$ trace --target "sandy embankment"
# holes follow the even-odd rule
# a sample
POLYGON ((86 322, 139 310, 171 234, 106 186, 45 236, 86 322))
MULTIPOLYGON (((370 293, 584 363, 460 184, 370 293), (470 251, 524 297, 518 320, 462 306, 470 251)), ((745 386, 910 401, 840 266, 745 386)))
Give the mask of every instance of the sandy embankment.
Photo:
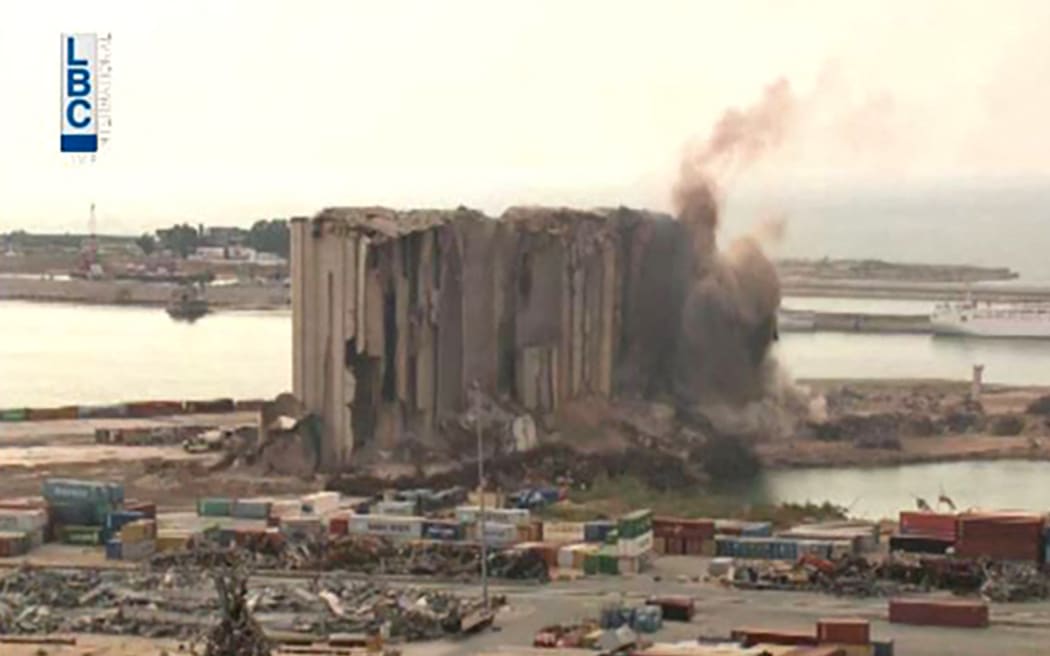
MULTIPOLYGON (((157 283, 127 280, 103 280, 24 278, 1 278, 0 283, 0 300, 18 300, 96 304, 162 306, 168 303, 177 285, 170 283, 157 283)), ((290 290, 282 284, 237 284, 208 286, 204 295, 212 307, 231 309, 260 309, 283 308, 290 306, 290 290)))

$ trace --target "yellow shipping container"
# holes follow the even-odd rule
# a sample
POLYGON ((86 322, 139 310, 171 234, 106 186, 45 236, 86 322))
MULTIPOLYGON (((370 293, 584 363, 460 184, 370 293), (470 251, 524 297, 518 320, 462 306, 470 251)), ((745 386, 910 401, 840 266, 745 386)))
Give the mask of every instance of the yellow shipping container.
POLYGON ((187 548, 193 535, 190 531, 165 530, 158 532, 156 540, 156 552, 178 551, 187 548))
POLYGON ((133 544, 150 540, 156 537, 156 524, 154 520, 138 520, 123 526, 120 531, 120 538, 122 543, 127 544, 133 544))

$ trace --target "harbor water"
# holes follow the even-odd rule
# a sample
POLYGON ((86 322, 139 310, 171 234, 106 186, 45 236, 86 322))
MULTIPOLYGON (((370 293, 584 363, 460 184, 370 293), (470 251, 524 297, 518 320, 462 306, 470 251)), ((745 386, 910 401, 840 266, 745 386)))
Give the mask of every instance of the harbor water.
MULTIPOLYGON (((290 388, 291 319, 288 311, 213 313, 192 324, 172 321, 160 308, 64 305, 6 301, 0 303, 0 407, 111 403, 135 399, 267 398, 290 388)), ((1050 491, 1050 463, 1008 461, 945 463, 873 468, 805 469, 766 472, 743 492, 756 502, 829 501, 849 507, 854 514, 872 517, 893 515, 899 508, 914 507, 914 495, 933 501, 942 489, 961 506, 1044 510, 1050 491)), ((1011 384, 1050 384, 1050 341, 950 339, 918 335, 876 335, 818 332, 785 334, 776 348, 777 355, 796 378, 925 378, 968 379, 973 363, 984 363, 987 381, 1011 384)))

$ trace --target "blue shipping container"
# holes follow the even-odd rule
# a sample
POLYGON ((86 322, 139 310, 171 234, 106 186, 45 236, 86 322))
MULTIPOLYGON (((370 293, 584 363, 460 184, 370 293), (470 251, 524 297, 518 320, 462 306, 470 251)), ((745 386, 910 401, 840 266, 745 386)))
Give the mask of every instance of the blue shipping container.
POLYGON ((873 649, 873 656, 894 656, 894 640, 886 640, 884 641, 872 641, 873 649))
POLYGON ((115 505, 120 505, 124 503, 125 495, 124 485, 120 483, 106 483, 109 501, 115 505))
POLYGON ((238 499, 233 501, 231 516, 241 519, 250 519, 263 520, 268 519, 272 503, 268 500, 255 500, 251 499, 243 500, 238 499))
POLYGON ((122 542, 118 539, 111 539, 106 542, 105 549, 105 556, 107 560, 122 560, 122 542))
POLYGON ((105 501, 96 502, 54 502, 49 504, 52 519, 55 524, 86 526, 101 526, 105 520, 106 515, 112 510, 111 505, 105 501))
POLYGON ((431 540, 454 541, 464 540, 465 531, 462 525, 455 522, 439 522, 427 521, 423 523, 423 538, 431 540))
POLYGON ((605 520, 598 521, 586 522, 584 525, 584 538, 585 542, 594 543, 599 543, 604 542, 609 532, 615 528, 616 522, 605 520))
POLYGON ((111 501, 109 492, 106 484, 92 481, 85 481, 70 479, 46 479, 43 484, 42 496, 48 501, 63 502, 88 502, 111 501))

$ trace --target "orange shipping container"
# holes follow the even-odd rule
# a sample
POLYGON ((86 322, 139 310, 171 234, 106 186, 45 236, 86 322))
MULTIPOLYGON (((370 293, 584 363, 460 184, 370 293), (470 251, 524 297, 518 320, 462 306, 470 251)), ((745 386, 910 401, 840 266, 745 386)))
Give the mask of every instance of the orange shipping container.
POLYGON ((837 643, 849 645, 865 645, 870 643, 870 624, 867 620, 851 618, 820 619, 817 624, 817 633, 819 642, 837 643))

